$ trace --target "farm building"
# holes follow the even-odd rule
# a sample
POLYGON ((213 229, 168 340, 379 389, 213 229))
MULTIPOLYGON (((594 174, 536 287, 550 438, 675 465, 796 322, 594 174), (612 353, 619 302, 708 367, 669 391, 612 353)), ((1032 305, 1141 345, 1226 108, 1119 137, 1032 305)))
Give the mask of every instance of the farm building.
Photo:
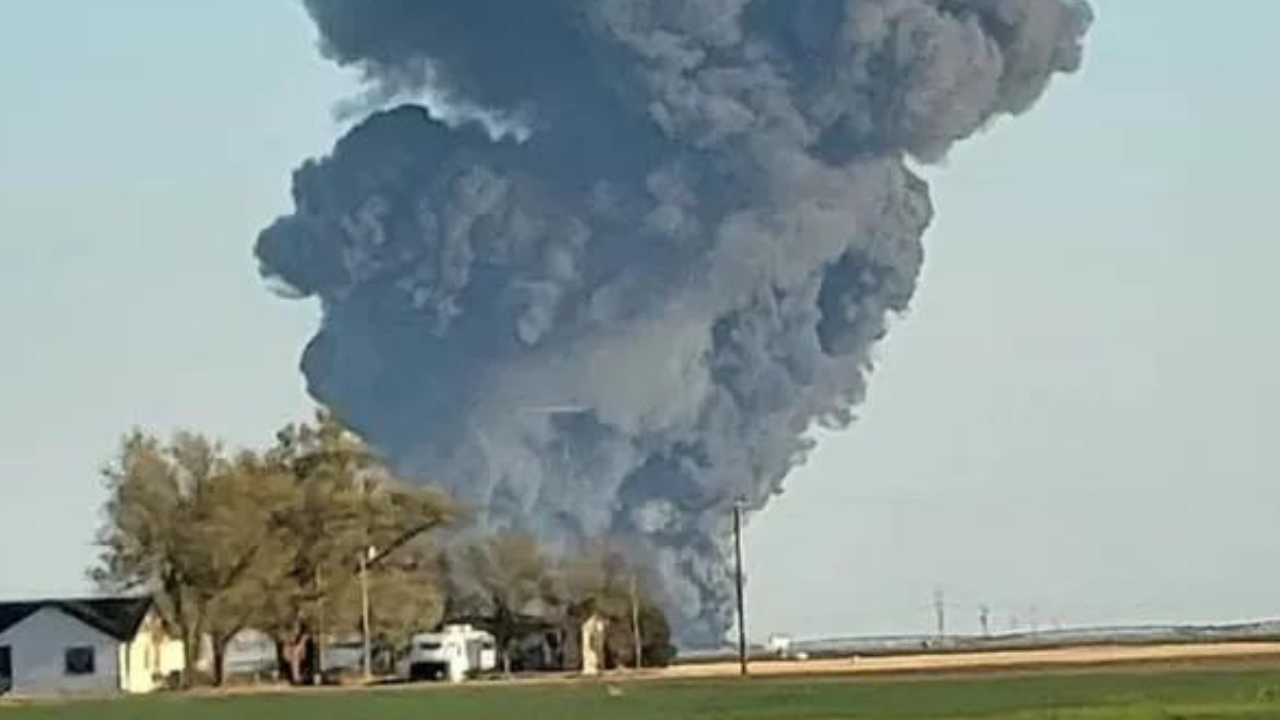
POLYGON ((103 598, 99 599, 69 599, 0 603, 0 692, 28 696, 70 695, 102 695, 151 692, 162 687, 168 677, 181 672, 184 663, 182 643, 167 636, 150 598, 103 598))

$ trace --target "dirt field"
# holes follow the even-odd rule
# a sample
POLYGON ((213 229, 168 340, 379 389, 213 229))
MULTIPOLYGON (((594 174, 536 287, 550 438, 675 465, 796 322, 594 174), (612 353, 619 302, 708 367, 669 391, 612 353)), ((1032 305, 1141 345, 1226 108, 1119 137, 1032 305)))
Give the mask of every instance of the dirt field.
MULTIPOLYGON (((1197 645, 1100 646, 1042 650, 987 652, 797 661, 754 661, 751 665, 751 675, 765 677, 915 673, 943 673, 960 671, 1087 667, 1132 664, 1164 664, 1185 662, 1275 660, 1280 664, 1280 642, 1274 643, 1232 643, 1197 645)), ((715 663, 711 664, 678 666, 654 675, 668 679, 728 677, 739 674, 737 663, 715 663)))

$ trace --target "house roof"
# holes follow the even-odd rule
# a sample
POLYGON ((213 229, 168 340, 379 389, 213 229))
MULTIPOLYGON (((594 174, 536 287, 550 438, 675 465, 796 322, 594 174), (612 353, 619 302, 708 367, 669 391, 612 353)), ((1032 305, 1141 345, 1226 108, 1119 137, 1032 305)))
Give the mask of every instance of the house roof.
POLYGON ((127 598, 53 599, 5 603, 0 603, 0 633, 4 632, 41 610, 49 608, 56 609, 119 641, 127 641, 135 637, 143 621, 153 606, 153 600, 148 597, 131 597, 127 598))

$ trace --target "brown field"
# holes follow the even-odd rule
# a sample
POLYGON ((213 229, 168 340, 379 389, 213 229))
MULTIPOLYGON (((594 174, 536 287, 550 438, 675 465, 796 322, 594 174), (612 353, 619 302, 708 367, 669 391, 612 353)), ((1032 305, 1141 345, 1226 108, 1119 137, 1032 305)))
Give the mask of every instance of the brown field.
MULTIPOLYGON (((1052 649, 889 656, 798 661, 753 661, 750 666, 752 675, 762 677, 866 675, 950 673, 972 671, 1013 671, 1025 669, 1086 668, 1113 665, 1152 665, 1280 661, 1280 642, 1243 642, 1235 643, 1132 646, 1089 646, 1052 649)), ((738 664, 731 662, 684 665, 653 673, 652 677, 664 679, 694 679, 727 677, 739 674, 738 664)))
MULTIPOLYGON (((1171 667, 1247 669, 1280 665, 1280 642, 1242 642, 1230 643, 1109 646, 1104 645, 1069 648, 833 658, 806 660, 754 660, 749 664, 752 677, 763 678, 935 676, 970 674, 1003 676, 1023 672, 1052 671, 1056 672, 1085 671, 1107 667, 1163 670, 1171 667)), ((672 666, 664 669, 610 672, 598 680, 605 682, 712 680, 738 677, 740 668, 736 662, 715 662, 672 666)), ((486 679, 468 686, 526 686, 574 684, 590 680, 572 673, 551 673, 486 679)), ((326 692, 333 689, 305 689, 265 685, 198 691, 193 694, 227 695, 326 692)), ((448 684, 409 685, 393 682, 366 688, 371 690, 452 689, 448 684)))

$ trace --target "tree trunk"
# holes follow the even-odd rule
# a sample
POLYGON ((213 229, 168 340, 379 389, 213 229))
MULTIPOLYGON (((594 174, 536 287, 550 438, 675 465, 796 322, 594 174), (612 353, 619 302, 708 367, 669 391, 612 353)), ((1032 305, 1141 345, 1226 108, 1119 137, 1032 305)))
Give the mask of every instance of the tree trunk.
POLYGON ((298 686, 305 684, 305 679, 304 656, 306 648, 306 638, 305 637, 298 639, 291 643, 286 647, 286 652, 288 663, 288 669, 289 681, 291 685, 298 686))
POLYGON ((324 684, 323 665, 322 667, 323 655, 319 646, 320 641, 319 637, 309 633, 302 644, 301 654, 304 679, 304 684, 320 686, 324 684))
POLYGON ((182 685, 184 689, 191 689, 196 686, 197 668, 199 664, 201 645, 201 632, 199 627, 184 627, 181 632, 183 640, 183 651, 184 659, 182 675, 182 685))
POLYGON ((313 636, 308 626, 304 623, 300 623, 293 632, 276 639, 278 668, 280 673, 291 686, 302 686, 312 684, 313 680, 315 660, 312 642, 313 636))
POLYGON ((182 689, 189 689, 195 686, 195 674, 199 659, 201 626, 199 620, 193 620, 188 612, 182 579, 177 574, 170 572, 164 576, 163 587, 172 605, 172 627, 177 630, 183 645, 183 665, 180 676, 182 689))
POLYGON ((291 665, 289 657, 288 643, 277 638, 275 642, 276 653, 277 681, 282 679, 291 684, 293 684, 291 665))
POLYGON ((513 641, 511 633, 504 627, 497 627, 495 634, 495 644, 499 652, 502 670, 504 676, 510 676, 512 672, 511 654, 513 641))
POLYGON ((511 669, 512 664, 511 659, 512 648, 515 639, 514 622, 512 615, 503 604, 497 602, 497 610, 495 614, 493 633, 495 637, 495 643, 500 650, 503 673, 506 677, 513 673, 511 669))
POLYGON ((224 636, 213 639, 212 650, 213 655, 212 660, 213 665, 212 670, 212 680, 214 687, 221 688, 225 682, 225 667, 226 651, 231 639, 232 638, 224 636))

